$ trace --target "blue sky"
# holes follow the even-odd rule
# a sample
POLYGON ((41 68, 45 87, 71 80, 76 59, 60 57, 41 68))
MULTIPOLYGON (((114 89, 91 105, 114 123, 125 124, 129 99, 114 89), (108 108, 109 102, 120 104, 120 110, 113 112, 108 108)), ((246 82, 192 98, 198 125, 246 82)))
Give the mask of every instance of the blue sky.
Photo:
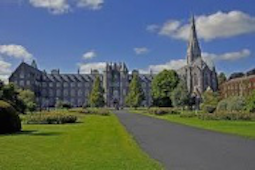
POLYGON ((218 71, 223 71, 228 74, 237 71, 247 71, 255 66, 255 13, 254 9, 255 1, 249 0, 244 1, 238 0, 181 0, 175 1, 155 0, 44 0, 0 0, 0 78, 7 78, 11 71, 15 69, 22 60, 29 62, 35 58, 40 69, 50 70, 56 68, 60 68, 62 72, 76 72, 79 66, 85 74, 92 68, 102 69, 105 62, 126 62, 130 69, 139 69, 144 72, 151 70, 157 72, 165 68, 176 69, 185 63, 189 19, 191 14, 195 14, 200 42, 204 57, 214 61, 218 71))

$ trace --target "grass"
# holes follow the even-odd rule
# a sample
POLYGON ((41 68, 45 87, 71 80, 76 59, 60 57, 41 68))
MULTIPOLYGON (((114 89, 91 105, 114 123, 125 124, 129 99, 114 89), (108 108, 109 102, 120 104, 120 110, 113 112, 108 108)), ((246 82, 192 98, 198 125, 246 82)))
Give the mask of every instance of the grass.
POLYGON ((183 118, 179 116, 181 115, 170 115, 170 114, 159 116, 148 114, 145 109, 142 109, 138 110, 131 110, 131 112, 138 113, 145 115, 150 116, 157 118, 166 120, 172 122, 186 125, 190 126, 219 132, 232 134, 241 136, 253 139, 255 139, 255 122, 253 121, 237 121, 211 120, 203 120, 196 118, 198 117, 188 118, 183 118))
POLYGON ((150 170, 162 169, 162 167, 155 161, 151 159, 144 153, 141 150, 124 128, 119 122, 115 115, 105 116, 89 115, 80 117, 81 122, 76 124, 56 125, 23 125, 23 132, 19 134, 9 135, 0 135, 0 169, 17 170, 15 169, 24 170, 74 170, 78 169, 101 170, 101 169, 108 170, 139 170, 143 169, 150 170))

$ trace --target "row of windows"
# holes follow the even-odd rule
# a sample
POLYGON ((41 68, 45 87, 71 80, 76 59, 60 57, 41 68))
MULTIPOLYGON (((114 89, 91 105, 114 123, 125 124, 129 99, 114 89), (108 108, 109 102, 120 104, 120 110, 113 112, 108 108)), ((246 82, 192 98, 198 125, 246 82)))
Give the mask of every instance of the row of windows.
MULTIPOLYGON (((42 85, 44 87, 48 87, 49 84, 49 87, 55 87, 53 86, 59 87, 63 87, 61 86, 66 87, 85 87, 89 88, 90 86, 90 84, 88 83, 66 83, 68 82, 60 83, 49 83, 43 82, 42 85)), ((19 81, 14 81, 14 83, 22 87, 23 86, 29 86, 33 83, 30 82, 30 80, 21 80, 19 81)), ((37 82, 34 83, 37 85, 39 85, 39 83, 37 82)))
POLYGON ((67 89, 63 90, 57 89, 58 90, 48 89, 50 90, 43 89, 42 91, 42 95, 45 96, 49 95, 51 97, 55 96, 59 97, 64 96, 73 96, 73 97, 77 96, 81 97, 84 96, 88 96, 90 92, 87 89, 86 91, 80 90, 71 90, 71 91, 67 89))
POLYGON ((255 89, 255 82, 249 82, 248 84, 240 83, 241 84, 236 84, 228 85, 224 87, 223 86, 224 90, 229 90, 242 89, 246 89, 247 87, 250 88, 254 87, 255 89))
POLYGON ((73 82, 70 83, 66 82, 62 82, 64 83, 59 82, 55 83, 51 82, 49 83, 43 82, 42 85, 44 87, 48 87, 46 86, 52 87, 56 86, 57 87, 63 87, 61 86, 66 87, 81 87, 85 86, 86 87, 90 87, 90 83, 85 83, 77 82, 79 83, 73 82))

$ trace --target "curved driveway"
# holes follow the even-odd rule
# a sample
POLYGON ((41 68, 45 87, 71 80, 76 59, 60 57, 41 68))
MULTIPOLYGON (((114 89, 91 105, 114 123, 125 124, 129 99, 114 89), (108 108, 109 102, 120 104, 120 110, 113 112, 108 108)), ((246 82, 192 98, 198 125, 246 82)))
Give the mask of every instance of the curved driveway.
POLYGON ((142 149, 146 152, 153 158, 157 160, 163 164, 167 170, 255 170, 255 140, 251 140, 232 135, 225 134, 199 129, 186 126, 150 117, 137 114, 132 114, 125 111, 118 111, 116 114, 121 122, 136 140, 142 149))

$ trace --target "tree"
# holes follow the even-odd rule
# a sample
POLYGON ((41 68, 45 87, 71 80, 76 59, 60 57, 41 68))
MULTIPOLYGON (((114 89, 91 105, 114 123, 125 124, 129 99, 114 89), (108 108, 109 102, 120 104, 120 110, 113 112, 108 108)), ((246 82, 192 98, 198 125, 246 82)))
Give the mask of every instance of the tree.
POLYGON ((18 98, 19 91, 18 90, 14 84, 12 83, 7 84, 9 85, 4 85, 1 90, 0 97, 0 99, 5 101, 9 103, 18 111, 22 113, 25 113, 26 107, 25 102, 22 100, 18 98))
POLYGON ((137 108, 137 107, 141 106, 142 102, 145 98, 144 94, 139 78, 138 74, 133 74, 132 80, 131 81, 129 85, 129 92, 125 100, 126 100, 126 104, 131 107, 137 108))
POLYGON ((221 85, 222 84, 227 80, 226 76, 222 71, 218 76, 218 84, 221 85))
POLYGON ((152 92, 153 104, 157 106, 163 107, 167 107, 172 106, 171 98, 171 94, 178 84, 179 80, 178 76, 176 72, 172 70, 165 70, 161 72, 156 76, 155 77, 152 82, 152 92))
POLYGON ((105 105, 104 96, 104 90, 101 85, 99 76, 96 76, 96 78, 93 84, 92 90, 89 98, 89 103, 90 107, 103 107, 105 105))
POLYGON ((189 95, 188 91, 187 86, 185 83, 185 81, 181 80, 177 86, 172 93, 171 97, 172 103, 173 106, 176 107, 181 107, 183 108, 189 104, 189 95))
POLYGON ((214 92, 213 91, 210 87, 209 89, 208 89, 203 93, 202 97, 203 103, 201 105, 202 110, 209 113, 213 113, 216 109, 219 102, 219 98, 220 100, 218 93, 214 92))
POLYGON ((247 102, 247 106, 246 107, 249 112, 255 113, 255 90, 249 98, 248 96, 247 102))
POLYGON ((26 110, 31 112, 36 110, 37 105, 36 104, 36 98, 34 92, 31 92, 33 91, 26 89, 28 90, 19 90, 18 98, 24 102, 26 106, 26 110))

